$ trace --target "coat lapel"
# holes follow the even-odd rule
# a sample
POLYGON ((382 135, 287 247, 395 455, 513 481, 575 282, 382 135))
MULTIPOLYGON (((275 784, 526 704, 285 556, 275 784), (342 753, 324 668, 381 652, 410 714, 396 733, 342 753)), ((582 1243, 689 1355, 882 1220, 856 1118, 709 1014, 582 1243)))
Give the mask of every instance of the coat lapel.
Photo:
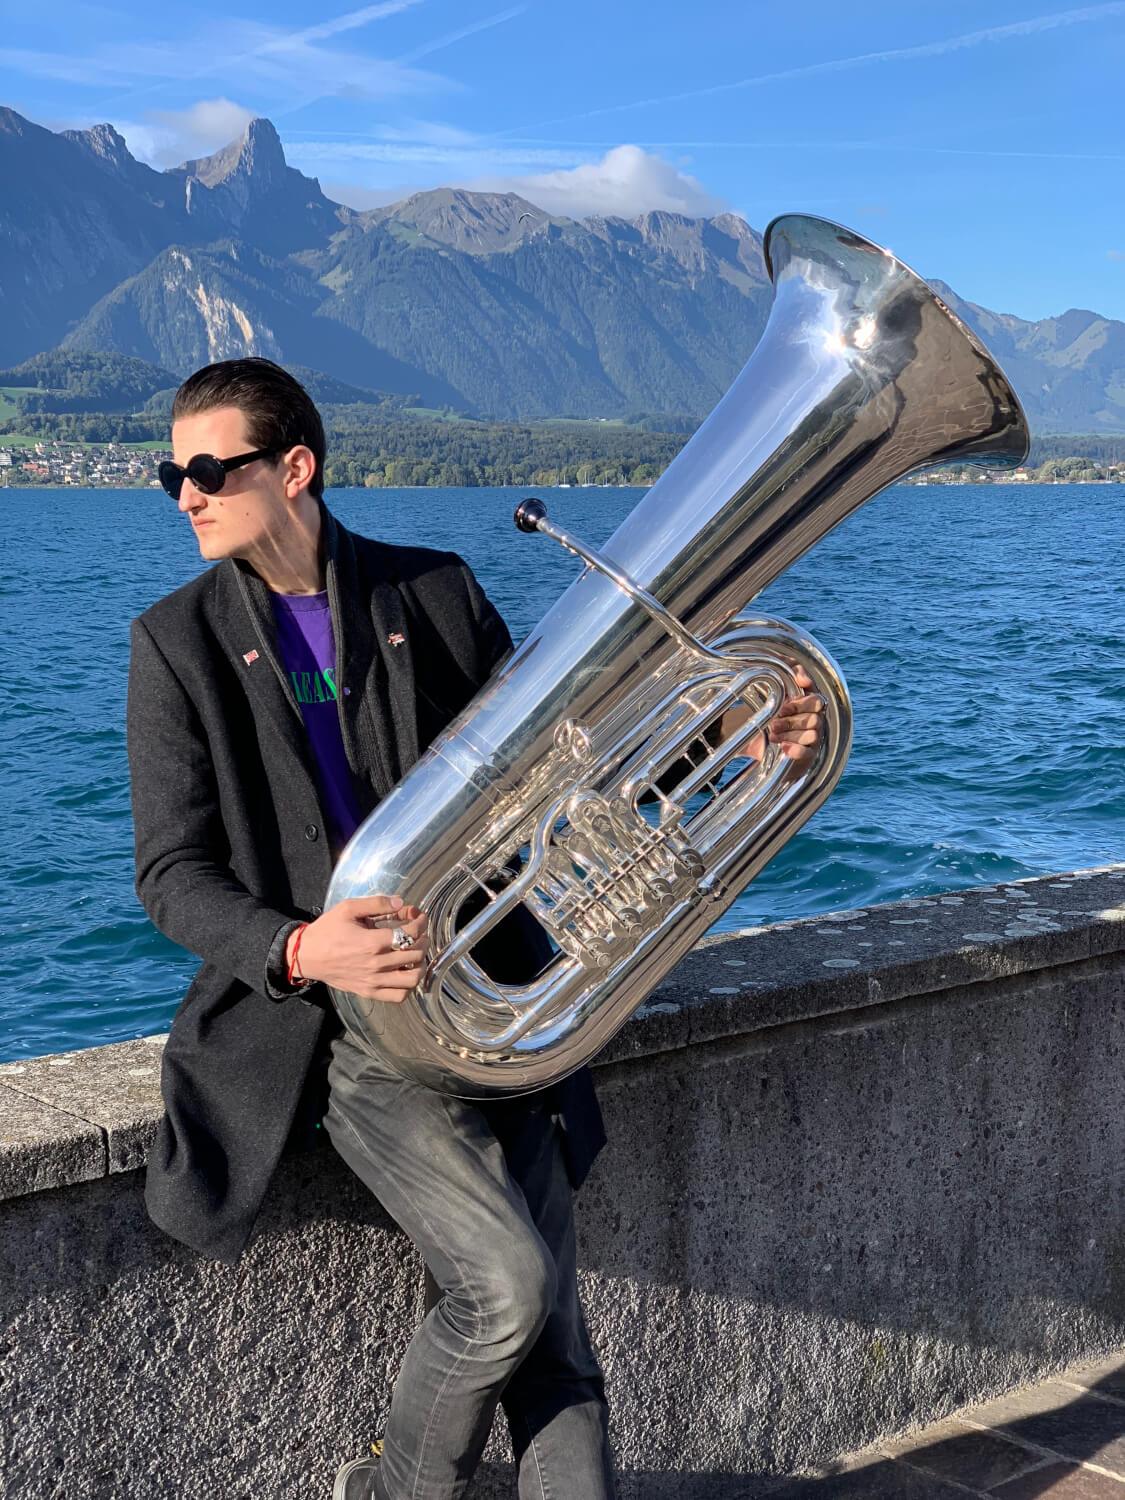
POLYGON ((361 777, 365 777, 379 799, 386 796, 418 756, 418 729, 411 631, 392 558, 393 550, 350 531, 321 503, 326 583, 337 645, 338 680, 351 690, 340 695, 341 725, 348 760, 361 777))
POLYGON ((412 633, 401 592, 395 580, 385 571, 374 582, 370 598, 370 617, 377 649, 382 659, 381 681, 385 695, 380 700, 379 706, 392 731, 395 777, 396 782, 418 758, 418 730, 412 633))
MULTIPOLYGON (((345 753, 353 771, 381 800, 418 757, 418 732, 410 627, 399 588, 389 566, 389 551, 367 538, 358 538, 338 521, 321 501, 322 554, 336 649, 337 701, 345 753)), ((264 712, 315 783, 302 713, 279 657, 276 627, 267 585, 247 562, 232 557, 220 571, 223 636, 240 668, 246 651, 255 648, 263 660, 254 662, 245 676, 250 697, 264 712)))
POLYGON ((303 719, 291 685, 278 656, 276 629, 266 585, 248 565, 230 558, 217 572, 215 627, 241 680, 256 715, 267 719, 308 780, 312 797, 318 800, 303 719))

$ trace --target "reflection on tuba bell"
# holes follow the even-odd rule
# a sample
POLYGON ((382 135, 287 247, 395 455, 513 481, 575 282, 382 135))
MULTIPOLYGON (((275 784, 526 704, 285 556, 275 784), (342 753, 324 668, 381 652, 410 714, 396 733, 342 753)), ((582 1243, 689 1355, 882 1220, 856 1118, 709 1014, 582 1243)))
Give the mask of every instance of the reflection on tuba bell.
POLYGON ((432 959, 419 987, 400 1005, 330 991, 346 1027, 397 1070, 447 1094, 480 1099, 532 1092, 564 1077, 592 1058, 774 854, 820 806, 841 775, 852 740, 850 702, 839 668, 816 642, 787 622, 738 612, 828 531, 883 488, 922 467, 955 460, 1013 465, 1028 454, 1028 424, 1010 384, 982 344, 918 276, 886 250, 830 221, 791 214, 769 224, 763 250, 775 293, 768 324, 750 359, 713 413, 598 553, 550 521, 540 501, 526 500, 516 524, 553 538, 587 565, 516 651, 357 830, 338 860, 325 901, 395 892, 428 913, 432 959), (799 765, 771 746, 760 763, 746 757, 746 745, 796 687, 795 668, 805 667, 825 705, 825 734, 815 761, 799 765), (549 935, 553 956, 538 975, 519 984, 493 981, 473 956, 475 945, 520 905, 549 935), (741 704, 753 711, 732 735, 716 734, 724 711, 741 704))

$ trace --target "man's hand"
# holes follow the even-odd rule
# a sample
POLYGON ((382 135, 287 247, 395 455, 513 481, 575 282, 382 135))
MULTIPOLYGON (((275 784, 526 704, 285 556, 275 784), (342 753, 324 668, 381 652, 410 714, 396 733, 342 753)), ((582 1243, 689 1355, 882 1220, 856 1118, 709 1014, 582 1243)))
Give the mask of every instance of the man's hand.
MULTIPOLYGON (((401 897, 371 896, 341 900, 305 928, 298 953, 298 969, 302 975, 365 999, 400 1003, 417 984, 426 965, 426 917, 419 908, 403 904, 401 897), (392 931, 397 925, 414 939, 410 948, 394 949, 391 944, 392 931)), ((291 961, 295 932, 287 940, 287 964, 291 961)))
MULTIPOLYGON (((765 731, 760 731, 748 742, 746 754, 759 761, 765 754, 767 734, 770 742, 779 744, 784 754, 799 764, 810 763, 817 754, 824 734, 824 702, 815 692, 786 697, 775 715, 768 721, 765 731)), ((728 711, 723 717, 722 730, 724 738, 752 716, 749 706, 728 711)), ((803 668, 797 667, 793 675, 800 688, 812 688, 814 682, 803 668)))

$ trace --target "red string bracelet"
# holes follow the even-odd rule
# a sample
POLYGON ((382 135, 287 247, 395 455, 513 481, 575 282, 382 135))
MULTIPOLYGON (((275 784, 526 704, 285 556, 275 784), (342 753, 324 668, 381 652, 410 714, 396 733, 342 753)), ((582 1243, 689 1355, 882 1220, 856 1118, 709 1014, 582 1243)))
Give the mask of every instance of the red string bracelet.
POLYGON ((300 944, 304 931, 310 924, 303 921, 295 930, 295 936, 293 944, 292 957, 289 963, 287 973, 287 981, 291 986, 296 982, 303 982, 306 977, 298 970, 298 955, 300 944))

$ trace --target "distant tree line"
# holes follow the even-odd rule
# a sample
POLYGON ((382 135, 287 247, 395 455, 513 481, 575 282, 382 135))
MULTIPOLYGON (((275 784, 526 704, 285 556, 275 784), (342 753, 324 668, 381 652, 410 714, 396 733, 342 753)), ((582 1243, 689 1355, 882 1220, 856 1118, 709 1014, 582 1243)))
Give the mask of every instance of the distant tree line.
MULTIPOLYGON (((648 484, 657 478, 686 440, 682 435, 641 431, 616 425, 570 423, 525 425, 409 418, 372 418, 370 407, 325 407, 321 408, 327 439, 326 483, 330 486, 436 485, 462 487, 540 484, 648 484)), ((0 422, 0 433, 17 433, 45 441, 85 443, 169 441, 168 418, 148 415, 24 412, 0 422)))
POLYGON ((1098 463, 1085 456, 1069 456, 1071 457, 1049 459, 1031 470, 1033 475, 1038 482, 1053 482, 1057 481, 1087 483, 1114 477, 1118 471, 1112 462, 1098 463))
POLYGON ((36 389, 32 388, 13 393, 10 398, 23 415, 37 414, 104 413, 107 404, 103 393, 99 389, 86 394, 36 389))
POLYGON ((88 443, 169 441, 168 419, 144 416, 133 416, 114 413, 48 412, 22 411, 17 415, 0 421, 0 434, 23 434, 45 441, 88 443))
POLYGON ((1096 434, 1034 434, 1029 461, 1030 466, 1038 466, 1050 460, 1065 459, 1077 457, 1086 458, 1100 466, 1125 463, 1125 434, 1114 435, 1096 434))
POLYGON ((104 352, 78 353, 56 349, 38 354, 12 368, 0 371, 0 387, 21 388, 15 399, 21 408, 34 412, 69 412, 73 411, 130 412, 140 406, 157 390, 176 382, 176 376, 139 358, 104 352))
POLYGON ((435 422, 416 419, 355 423, 345 409, 332 408, 326 413, 328 444, 325 481, 331 486, 389 486, 412 485, 487 486, 539 484, 645 484, 655 480, 683 445, 682 435, 644 432, 620 426, 576 424, 510 424, 457 421, 435 422))

